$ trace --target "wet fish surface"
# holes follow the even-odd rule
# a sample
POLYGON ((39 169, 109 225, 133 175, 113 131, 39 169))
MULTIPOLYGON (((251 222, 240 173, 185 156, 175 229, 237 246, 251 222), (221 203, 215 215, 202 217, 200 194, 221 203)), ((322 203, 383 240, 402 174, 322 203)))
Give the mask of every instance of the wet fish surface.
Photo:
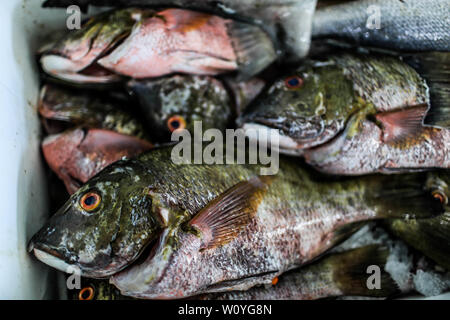
POLYGON ((62 271, 73 263, 80 268, 83 275, 89 277, 107 277, 113 275, 113 282, 126 295, 149 298, 173 298, 213 291, 252 287, 257 284, 270 282, 272 278, 296 266, 304 264, 327 250, 343 235, 337 229, 353 222, 383 217, 387 215, 402 216, 407 212, 419 216, 434 214, 442 211, 442 204, 431 195, 431 191, 424 187, 426 181, 441 178, 420 174, 394 179, 387 177, 369 177, 340 182, 317 181, 293 159, 280 161, 280 172, 275 176, 259 176, 259 165, 175 165, 171 160, 171 148, 160 148, 144 154, 133 160, 119 161, 105 169, 77 191, 67 202, 31 240, 29 248, 41 260, 62 271), (157 243, 152 245, 153 252, 144 263, 126 269, 121 273, 114 275, 136 260, 145 247, 157 239, 157 243), (403 188, 404 192, 392 192, 403 188))
POLYGON ((49 0, 43 3, 43 7, 66 7, 69 5, 77 5, 86 10, 89 5, 97 6, 118 7, 128 7, 132 6, 143 7, 174 7, 204 11, 230 18, 252 23, 266 30, 271 37, 278 50, 287 52, 290 57, 297 60, 304 57, 308 52, 310 42, 312 22, 317 0, 248 0, 244 1, 238 0, 222 0, 218 1, 212 0, 137 0, 96 0, 92 1, 86 0, 49 0))
POLYGON ((207 76, 176 75, 155 80, 130 81, 127 85, 128 90, 136 99, 145 117, 145 122, 151 129, 152 141, 162 143, 171 141, 172 132, 179 129, 187 129, 193 135, 195 121, 201 121, 202 130, 215 129, 222 131, 234 125, 235 106, 230 93, 220 80, 207 76))
MULTIPOLYGON (((49 128, 53 127, 51 121, 68 123, 65 127, 70 126, 74 127, 79 126, 86 128, 90 128, 111 130, 121 134, 133 136, 142 139, 148 140, 148 133, 143 122, 139 120, 137 115, 131 107, 127 105, 130 101, 120 101, 117 99, 108 99, 96 92, 83 90, 75 90, 49 84, 45 84, 41 89, 38 105, 38 109, 40 114, 44 120, 44 127, 49 128)), ((50 131, 49 133, 59 133, 58 131, 54 132, 50 131)))
MULTIPOLYGON (((450 133, 448 129, 424 125, 423 120, 429 109, 430 100, 428 83, 416 71, 407 64, 394 57, 379 55, 359 55, 345 53, 337 55, 332 55, 323 60, 306 62, 293 72, 276 81, 248 107, 237 123, 245 129, 253 129, 265 131, 275 131, 280 134, 280 152, 304 156, 307 162, 319 170, 330 174, 356 175, 377 172, 389 173, 409 171, 427 168, 450 168, 450 133)), ((445 108, 446 104, 434 99, 430 111, 445 108)))
POLYGON ((105 12, 91 18, 82 25, 81 29, 67 33, 64 37, 40 51, 40 64, 45 72, 59 79, 78 84, 107 83, 122 81, 125 76, 137 79, 158 77, 174 73, 181 73, 205 75, 215 75, 228 72, 239 71, 243 78, 253 76, 275 61, 277 55, 270 36, 258 26, 225 18, 202 12, 176 8, 172 8, 156 10, 143 8, 124 8, 105 12))
POLYGON ((444 0, 361 0, 320 8, 316 12, 313 19, 312 36, 316 38, 323 37, 333 37, 351 41, 357 44, 388 48, 393 50, 416 51, 450 51, 450 19, 448 13, 450 1, 444 0))

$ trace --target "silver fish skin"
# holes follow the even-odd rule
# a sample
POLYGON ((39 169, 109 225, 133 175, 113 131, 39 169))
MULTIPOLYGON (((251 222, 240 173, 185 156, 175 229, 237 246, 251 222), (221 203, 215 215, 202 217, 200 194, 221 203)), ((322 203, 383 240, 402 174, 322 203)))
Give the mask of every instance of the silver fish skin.
POLYGON ((388 48, 393 50, 416 51, 427 51, 431 50, 450 51, 450 17, 449 12, 450 0, 361 0, 318 9, 314 15, 312 33, 312 38, 325 37, 332 37, 352 41, 358 44, 388 48), (379 26, 376 25, 378 11, 379 13, 379 26))

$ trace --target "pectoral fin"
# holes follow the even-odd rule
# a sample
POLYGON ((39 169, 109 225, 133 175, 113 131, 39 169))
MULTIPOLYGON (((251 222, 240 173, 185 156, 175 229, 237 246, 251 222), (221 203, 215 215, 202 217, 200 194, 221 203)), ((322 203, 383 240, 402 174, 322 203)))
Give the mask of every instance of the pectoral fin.
POLYGON ((390 112, 380 113, 375 116, 376 118, 381 124, 383 128, 383 140, 387 143, 396 143, 410 139, 415 137, 423 131, 424 129, 422 122, 428 107, 428 106, 424 104, 401 110, 390 112))
POLYGON ((265 176, 253 178, 247 181, 240 182, 215 199, 204 208, 190 221, 190 225, 201 232, 202 242, 201 250, 215 247, 227 243, 235 238, 249 223, 256 212, 265 190, 270 182, 270 177, 265 176))

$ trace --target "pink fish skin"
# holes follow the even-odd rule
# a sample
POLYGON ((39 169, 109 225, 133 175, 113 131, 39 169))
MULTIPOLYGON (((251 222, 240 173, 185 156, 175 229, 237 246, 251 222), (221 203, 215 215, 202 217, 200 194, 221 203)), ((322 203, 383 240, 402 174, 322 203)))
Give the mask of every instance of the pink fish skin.
POLYGON ((113 131, 100 129, 92 129, 85 131, 79 128, 74 130, 69 130, 62 133, 48 136, 42 143, 42 148, 44 156, 49 166, 58 176, 64 183, 68 192, 72 194, 77 191, 81 183, 85 183, 91 178, 107 166, 125 157, 132 157, 152 148, 153 146, 148 142, 135 137, 117 133, 113 131))
POLYGON ((156 77, 176 72, 213 75, 226 71, 236 70, 238 66, 231 39, 227 33, 227 26, 231 21, 217 16, 183 9, 168 9, 158 13, 154 16, 145 20, 135 28, 127 39, 108 55, 97 62, 104 67, 117 73, 135 78, 156 77))

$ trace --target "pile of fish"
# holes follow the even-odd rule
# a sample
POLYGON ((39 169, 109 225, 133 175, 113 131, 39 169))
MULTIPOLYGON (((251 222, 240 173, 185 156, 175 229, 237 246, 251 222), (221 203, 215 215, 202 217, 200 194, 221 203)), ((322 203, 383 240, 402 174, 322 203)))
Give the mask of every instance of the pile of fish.
POLYGON ((29 251, 41 261, 67 274, 76 267, 82 277, 83 289, 69 291, 73 299, 182 299, 313 299, 358 296, 388 298, 411 294, 436 295, 450 289, 450 49, 449 0, 355 0, 351 1, 281 0, 130 0, 46 0, 44 7, 66 7, 74 4, 86 11, 92 5, 109 9, 86 20, 78 30, 72 30, 42 46, 37 55, 42 81, 38 109, 46 135, 42 142, 43 155, 50 170, 52 207, 59 208, 29 242, 29 251), (172 134, 184 129, 194 134, 194 122, 201 121, 203 129, 241 129, 251 140, 275 133, 279 138, 279 172, 274 175, 261 175, 262 164, 179 164, 172 162, 172 134), (378 266, 381 271, 377 286, 369 286, 370 268, 378 266), (373 28, 368 24, 368 7, 375 16, 381 26, 373 28))

